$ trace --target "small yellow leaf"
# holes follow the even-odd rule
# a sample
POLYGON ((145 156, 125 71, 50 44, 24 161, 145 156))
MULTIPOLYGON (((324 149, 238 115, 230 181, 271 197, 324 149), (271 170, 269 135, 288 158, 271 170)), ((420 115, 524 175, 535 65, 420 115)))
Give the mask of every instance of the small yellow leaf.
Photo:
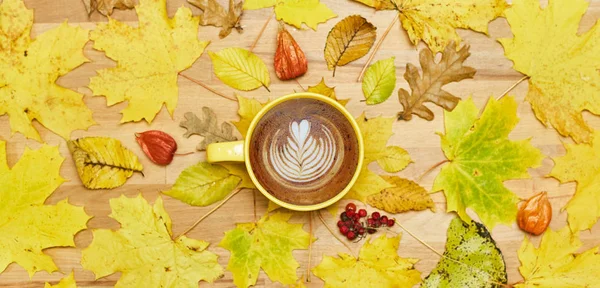
POLYGON ((73 272, 70 273, 70 274, 59 281, 60 282, 55 285, 52 285, 46 282, 44 288, 77 288, 73 272))
POLYGON ((413 44, 417 45, 420 40, 424 41, 434 53, 441 52, 452 41, 459 44, 461 40, 460 36, 456 33, 456 28, 470 29, 478 32, 487 33, 488 29, 488 22, 502 15, 508 4, 503 0, 392 0, 398 11, 403 28, 407 31, 408 36, 413 44))
POLYGON ((332 10, 318 0, 285 0, 279 1, 275 8, 275 12, 278 20, 282 20, 289 24, 294 26, 297 28, 302 28, 302 23, 305 23, 307 26, 316 31, 317 25, 337 16, 332 10))
POLYGON ((87 188, 92 189, 110 189, 118 187, 124 184, 128 178, 132 176, 134 172, 141 172, 143 167, 135 154, 123 146, 119 140, 113 138, 103 137, 85 137, 74 140, 67 141, 67 145, 77 168, 78 173, 83 185, 87 188))
POLYGON ((313 273, 324 281, 326 288, 341 287, 349 287, 348 282, 354 287, 401 288, 409 288, 414 286, 421 281, 420 272, 413 266, 419 259, 405 258, 400 257, 397 253, 399 247, 401 236, 389 238, 385 234, 371 242, 369 238, 360 250, 358 259, 352 256, 344 253, 339 253, 339 258, 328 256, 324 256, 320 264, 312 269, 313 273))
POLYGON ((235 122, 234 120, 232 123, 236 127, 243 137, 245 138, 250 124, 256 115, 268 102, 264 103, 260 103, 258 100, 254 99, 246 98, 240 95, 236 95, 238 100, 239 109, 238 110, 238 114, 240 117, 240 121, 235 122))
POLYGON ((368 53, 376 38, 376 27, 374 26, 364 18, 358 15, 351 15, 338 22, 329 32, 327 37, 324 55, 329 69, 334 71, 333 73, 334 77, 336 67, 345 65, 364 56, 368 53))
POLYGON ((321 80, 317 85, 313 86, 308 86, 307 92, 310 92, 320 94, 328 97, 336 101, 342 105, 343 106, 344 106, 348 103, 349 99, 337 99, 335 92, 335 87, 331 87, 327 86, 325 82, 324 77, 323 76, 321 80))
POLYGON ((351 189, 345 197, 345 198, 350 199, 355 199, 364 203, 367 203, 367 200, 370 195, 376 194, 383 190, 387 188, 393 187, 393 185, 387 182, 380 176, 374 173, 367 168, 369 167, 363 167, 359 176, 355 183, 351 189))
POLYGON ((398 146, 387 146, 385 148, 377 159, 377 163, 388 173, 395 173, 400 171, 407 167, 412 161, 407 151, 402 148, 398 146))
POLYGON ((387 100, 391 96, 396 84, 396 72, 394 63, 395 57, 391 57, 390 59, 381 60, 376 62, 368 68, 362 81, 362 89, 367 105, 372 105, 381 103, 387 100))
POLYGON ((394 214, 409 211, 420 211, 429 208, 433 211, 435 211, 435 206, 430 196, 426 190, 418 184, 410 180, 394 176, 380 176, 386 181, 394 185, 393 187, 385 189, 379 193, 370 195, 367 199, 367 203, 372 206, 390 213, 394 214))
POLYGON ((182 236, 173 239, 171 218, 164 208, 162 198, 158 197, 152 207, 140 194, 134 198, 122 197, 110 199, 110 205, 112 212, 109 216, 120 223, 120 229, 116 230, 102 229, 94 229, 92 243, 82 251, 81 265, 87 270, 92 271, 97 279, 116 273, 122 272, 114 288, 189 287, 198 287, 198 282, 202 280, 211 282, 223 276, 223 269, 217 262, 218 256, 207 250, 210 243, 182 236))
POLYGON ((377 10, 390 10, 395 9, 395 7, 391 0, 353 0, 355 1, 376 9, 377 10))
POLYGON ((265 64, 258 56, 247 50, 240 48, 226 48, 216 53, 209 51, 209 55, 212 60, 214 73, 222 81, 229 86, 238 90, 247 91, 256 89, 263 86, 268 90, 270 82, 269 73, 265 64))
POLYGON ((545 232, 537 249, 526 236, 518 252, 518 256, 521 263, 519 270, 524 279, 523 283, 516 284, 515 287, 520 288, 553 287, 599 287, 598 278, 598 271, 600 268, 600 254, 598 254, 598 247, 595 247, 578 254, 578 250, 582 247, 582 243, 579 238, 579 233, 572 233, 567 226, 557 232, 549 229, 545 232))

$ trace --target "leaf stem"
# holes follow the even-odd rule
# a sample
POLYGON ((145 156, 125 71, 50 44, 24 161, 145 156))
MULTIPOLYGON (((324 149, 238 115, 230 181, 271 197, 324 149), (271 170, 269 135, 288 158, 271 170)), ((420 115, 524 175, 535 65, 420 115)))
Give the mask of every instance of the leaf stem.
POLYGON ((330 233, 351 252, 349 253, 356 258, 357 258, 350 246, 344 241, 340 239, 326 223, 322 216, 321 212, 320 210, 317 211, 317 215, 320 220, 330 233))
POLYGON ((412 237, 430 250, 436 254, 441 257, 444 257, 442 253, 441 253, 424 241, 418 237, 409 230, 402 225, 399 221, 396 221, 396 225, 397 225, 400 227, 412 237))
MULTIPOLYGON (((253 51, 256 46, 258 42, 261 38, 266 28, 270 22, 273 17, 274 13, 275 15, 274 9, 273 12, 267 19, 267 20, 259 32, 259 33, 254 41, 248 50, 251 52, 253 51)), ((268 91, 268 88, 267 89, 268 91)))
POLYGON ((242 188, 238 188, 238 189, 233 191, 229 196, 222 200, 219 204, 214 207, 204 215, 198 219, 198 220, 182 233, 174 239, 180 238, 180 237, 185 235, 195 228, 196 226, 206 218, 213 213, 222 206, 230 199, 237 194, 242 190, 244 190, 242 188))
POLYGON ((362 79, 367 68, 373 59, 383 42, 394 25, 398 20, 399 19, 399 15, 398 12, 392 21, 388 26, 375 46, 372 53, 371 53, 363 67, 357 79, 357 83, 358 82, 362 81, 362 79))
POLYGON ((185 156, 190 155, 196 153, 195 151, 191 151, 193 152, 181 153, 174 153, 174 156, 185 156))
POLYGON ((448 162, 451 162, 447 159, 444 160, 439 162, 434 165, 433 166, 423 173, 418 177, 416 182, 420 182, 423 178, 425 176, 431 172, 438 167, 448 162))
POLYGON ((518 85, 522 82, 529 79, 531 77, 527 75, 526 75, 520 79, 510 87, 501 94, 497 99, 498 100, 499 100, 509 93, 512 90, 518 85))
POLYGON ((310 211, 308 212, 309 216, 309 234, 310 240, 309 245, 308 258, 307 271, 306 282, 311 282, 311 267, 312 249, 312 245, 313 241, 312 241, 314 233, 313 232, 313 219, 312 215, 313 213, 314 212, 310 211))
POLYGON ((298 86, 300 86, 301 89, 306 92, 308 90, 304 88, 302 84, 301 85, 297 78, 296 78, 294 79, 298 86))
POLYGON ((203 83, 180 72, 179 75, 193 82, 215 94, 229 100, 237 102, 237 99, 234 97, 228 96, 217 91, 203 83))

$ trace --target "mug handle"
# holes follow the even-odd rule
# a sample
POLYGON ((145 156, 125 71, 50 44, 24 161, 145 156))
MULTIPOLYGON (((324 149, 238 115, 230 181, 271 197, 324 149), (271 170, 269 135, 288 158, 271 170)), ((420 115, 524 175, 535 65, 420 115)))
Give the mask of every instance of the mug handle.
POLYGON ((240 141, 229 142, 219 143, 213 143, 208 145, 206 150, 207 160, 209 163, 220 162, 245 162, 244 149, 244 140, 240 141))

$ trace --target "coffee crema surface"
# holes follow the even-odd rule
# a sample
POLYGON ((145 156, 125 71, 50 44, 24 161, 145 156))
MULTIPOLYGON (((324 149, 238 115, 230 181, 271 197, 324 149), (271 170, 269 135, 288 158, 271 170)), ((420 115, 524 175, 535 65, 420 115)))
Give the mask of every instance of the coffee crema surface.
POLYGON ((356 170, 359 160, 359 146, 357 137, 349 120, 339 111, 334 107, 322 101, 308 98, 299 98, 283 102, 273 107, 259 121, 250 140, 250 151, 249 160, 253 171, 259 183, 272 195, 285 202, 298 205, 310 205, 324 202, 339 194, 350 182, 356 170))

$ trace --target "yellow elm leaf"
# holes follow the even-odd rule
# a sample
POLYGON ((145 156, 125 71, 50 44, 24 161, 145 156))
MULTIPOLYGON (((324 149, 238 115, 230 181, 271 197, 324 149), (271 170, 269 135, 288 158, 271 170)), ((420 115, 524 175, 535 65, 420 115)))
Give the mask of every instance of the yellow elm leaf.
POLYGON ((265 215, 256 223, 238 223, 236 228, 225 232, 225 236, 219 245, 231 252, 227 269, 233 273, 234 283, 237 287, 247 287, 255 284, 261 267, 271 280, 290 285, 295 283, 298 279, 296 271, 299 266, 291 251, 298 249, 307 249, 311 240, 309 233, 302 229, 303 224, 290 224, 288 221, 293 214, 278 212, 272 215, 265 215))
POLYGON ((391 0, 353 0, 355 1, 363 4, 376 9, 377 10, 390 10, 395 9, 395 7, 391 0))
POLYGON ((117 62, 117 67, 99 70, 97 76, 91 78, 89 86, 94 95, 101 95, 106 97, 107 105, 111 106, 124 101, 128 101, 128 106, 121 111, 122 115, 121 123, 145 119, 150 124, 165 103, 168 112, 172 115, 177 105, 178 99, 178 90, 177 81, 178 73, 190 67, 202 53, 209 42, 197 40, 199 17, 193 17, 190 9, 183 7, 179 8, 172 19, 167 17, 166 0, 140 0, 136 9, 139 21, 139 26, 135 28, 111 18, 105 23, 99 23, 96 29, 91 32, 91 38, 94 42, 94 48, 105 52, 107 56, 117 62))
POLYGON ((364 166, 361 171, 355 183, 351 189, 348 193, 344 198, 349 199, 355 199, 364 203, 367 203, 367 200, 370 195, 376 194, 385 189, 393 187, 393 185, 387 182, 380 176, 369 170, 368 167, 364 166))
POLYGON ((324 54, 329 70, 333 70, 333 76, 335 76, 335 71, 338 66, 343 66, 366 55, 369 51, 375 40, 376 36, 376 27, 374 26, 364 18, 358 15, 351 15, 338 22, 329 32, 326 41, 324 54))
POLYGON ((577 142, 591 143, 593 130, 583 119, 582 111, 587 111, 600 116, 600 75, 598 71, 600 67, 600 26, 597 22, 591 29, 580 35, 578 33, 579 23, 589 4, 589 1, 579 0, 552 0, 545 9, 541 9, 538 0, 514 0, 512 6, 506 12, 506 17, 511 27, 514 38, 498 39, 504 48, 506 57, 514 62, 514 69, 529 76, 529 90, 525 98, 531 105, 537 118, 546 126, 550 124, 563 136, 571 137, 577 142))
POLYGON ((83 185, 89 189, 110 189, 118 187, 124 184, 128 178, 132 176, 134 172, 141 172, 143 167, 135 154, 123 146, 119 140, 113 138, 103 137, 86 137, 68 141, 67 145, 77 168, 78 173, 83 185))
POLYGON ((82 100, 83 95, 72 90, 59 86, 55 82, 58 78, 84 63, 89 61, 83 54, 83 48, 88 40, 88 31, 79 27, 69 26, 66 21, 57 27, 42 34, 32 41, 29 34, 33 24, 33 11, 26 8, 21 0, 5 0, 0 5, 0 74, 0 116, 8 114, 12 133, 21 133, 26 137, 42 142, 39 132, 32 126, 32 121, 36 120, 45 127, 63 138, 68 139, 72 131, 80 129, 86 129, 96 123, 92 118, 92 112, 82 100))
POLYGON ((58 270, 52 258, 44 253, 44 249, 55 247, 74 247, 74 235, 86 228, 86 223, 91 217, 86 214, 83 208, 71 205, 67 200, 63 200, 54 205, 43 205, 47 198, 65 181, 59 174, 60 167, 64 159, 60 154, 57 147, 43 145, 39 150, 31 150, 27 147, 19 160, 12 168, 8 167, 6 160, 6 143, 0 140, 0 194, 1 203, 0 210, 0 273, 4 271, 9 264, 16 263, 25 269, 32 276, 39 271, 46 271, 50 273, 58 270))
POLYGON ((244 91, 254 90, 262 86, 269 90, 270 79, 268 70, 264 62, 258 56, 247 50, 240 48, 226 48, 218 52, 208 52, 213 64, 213 69, 216 76, 224 83, 232 88, 244 91))
POLYGON ((238 130, 245 139, 250 124, 256 115, 268 102, 262 103, 255 99, 248 98, 238 95, 236 95, 238 102, 239 107, 238 112, 239 117, 240 115, 240 121, 233 121, 232 123, 238 130))
POLYGON ((379 193, 370 195, 367 199, 367 204, 384 211, 394 214, 409 211, 420 211, 428 208, 435 212, 435 204, 426 190, 418 184, 410 180, 394 176, 381 176, 385 181, 394 185, 393 187, 385 189, 379 193))
POLYGON ((460 36, 456 33, 456 28, 468 29, 487 34, 489 22, 502 15, 508 4, 503 0, 463 0, 459 1, 453 0, 392 0, 399 14, 400 20, 410 39, 413 44, 417 45, 420 40, 424 41, 434 53, 441 52, 452 41, 460 45, 461 40, 460 36))
POLYGON ((343 106, 344 106, 348 103, 349 99, 337 99, 335 92, 335 87, 330 87, 326 85, 324 81, 324 77, 323 76, 321 80, 317 85, 313 86, 308 86, 307 92, 310 92, 320 94, 328 97, 338 102, 339 103, 343 106))
POLYGON ((556 288, 581 287, 600 287, 598 280, 598 272, 600 268, 600 257, 597 246, 585 251, 580 254, 576 254, 578 250, 582 247, 578 232, 572 233, 567 226, 557 232, 549 229, 545 232, 537 249, 526 236, 518 252, 518 256, 521 263, 519 270, 524 279, 523 283, 516 284, 515 287, 520 288, 551 287, 556 288))
POLYGON ((55 285, 52 285, 46 282, 44 288, 77 288, 73 272, 70 273, 70 274, 59 281, 60 282, 55 285))
POLYGON ((90 245, 82 251, 81 265, 94 273, 97 279, 116 273, 121 271, 121 276, 114 287, 118 288, 183 287, 198 288, 198 282, 202 280, 211 282, 223 276, 223 269, 217 262, 217 255, 207 250, 209 243, 184 236, 180 236, 174 239, 171 229, 172 223, 170 217, 164 208, 162 198, 158 197, 152 207, 140 194, 134 198, 129 198, 122 195, 118 198, 109 199, 112 212, 109 216, 120 223, 120 229, 116 230, 102 229, 93 230, 93 239, 90 245))
POLYGON ((362 81, 362 89, 367 105, 372 105, 381 103, 387 100, 391 96, 396 84, 396 74, 394 62, 395 57, 391 57, 390 59, 379 60, 368 68, 362 81))
POLYGON ((343 253, 338 253, 339 258, 328 256, 323 256, 321 263, 312 269, 313 273, 325 282, 325 287, 347 287, 349 282, 353 287, 404 288, 410 288, 421 282, 420 273, 414 266, 418 259, 407 258, 403 258, 399 256, 397 251, 399 247, 401 235, 389 238, 384 234, 371 242, 369 238, 361 248, 359 254, 358 259, 350 255, 343 253))
POLYGON ((552 158, 555 164, 549 175, 564 183, 573 181, 577 182, 577 190, 571 199, 564 208, 568 214, 568 220, 569 226, 572 231, 577 231, 591 229, 600 217, 600 132, 596 131, 593 135, 593 139, 591 145, 585 144, 565 144, 566 155, 560 157, 552 158))
POLYGON ((387 146, 385 148, 377 159, 378 165, 388 173, 395 173, 400 171, 407 167, 412 161, 407 151, 402 148, 398 146, 387 146))
POLYGON ((278 20, 281 20, 300 29, 303 23, 315 31, 316 31, 318 23, 323 23, 332 18, 338 17, 335 13, 324 4, 317 0, 285 0, 279 1, 275 8, 275 12, 278 20))

